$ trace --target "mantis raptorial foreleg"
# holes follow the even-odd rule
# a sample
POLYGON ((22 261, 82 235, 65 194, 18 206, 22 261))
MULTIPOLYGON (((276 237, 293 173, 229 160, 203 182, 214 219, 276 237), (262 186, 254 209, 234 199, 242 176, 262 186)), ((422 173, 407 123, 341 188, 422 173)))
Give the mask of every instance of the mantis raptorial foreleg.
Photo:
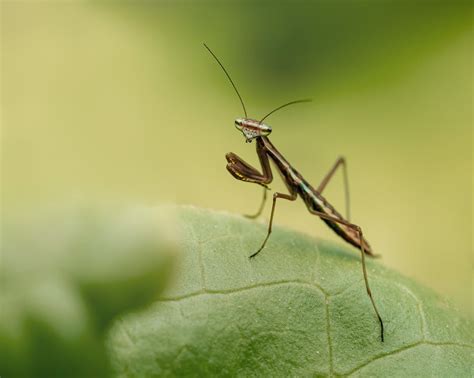
POLYGON ((226 154, 226 158, 228 162, 227 167, 228 171, 236 178, 242 181, 255 183, 263 186, 263 197, 258 210, 254 215, 244 215, 249 218, 257 218, 263 210, 267 197, 268 184, 272 183, 273 177, 268 157, 265 150, 261 148, 257 148, 257 153, 262 169, 262 173, 261 173, 237 155, 233 153, 226 154))

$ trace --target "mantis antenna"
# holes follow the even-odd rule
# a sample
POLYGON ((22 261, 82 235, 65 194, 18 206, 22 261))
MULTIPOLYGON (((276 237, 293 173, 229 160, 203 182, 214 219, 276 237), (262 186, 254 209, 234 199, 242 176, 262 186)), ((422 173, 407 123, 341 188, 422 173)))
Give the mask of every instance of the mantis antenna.
POLYGON ((223 65, 209 47, 204 43, 203 44, 204 46, 210 53, 221 67, 225 73, 232 85, 235 91, 239 98, 243 108, 246 119, 248 117, 246 109, 242 98, 236 86, 231 78, 229 74, 223 65))
POLYGON ((310 102, 313 100, 311 99, 300 99, 302 100, 297 100, 289 102, 278 107, 273 110, 263 117, 259 122, 261 123, 269 116, 275 112, 281 109, 290 105, 300 103, 310 102))

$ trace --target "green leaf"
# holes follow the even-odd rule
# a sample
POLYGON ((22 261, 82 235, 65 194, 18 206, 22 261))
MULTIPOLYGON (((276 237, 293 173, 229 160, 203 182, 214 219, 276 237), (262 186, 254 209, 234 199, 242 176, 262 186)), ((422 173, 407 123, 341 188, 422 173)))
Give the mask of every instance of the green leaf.
POLYGON ((122 312, 143 306, 155 299, 166 283, 177 246, 167 234, 156 210, 147 208, 130 208, 117 211, 90 208, 62 211, 58 214, 43 214, 33 221, 2 225, 2 290, 0 296, 1 315, 0 322, 0 377, 32 376, 49 377, 105 377, 110 371, 104 344, 104 336, 113 318, 122 312))
POLYGON ((173 283, 156 303, 145 310, 125 317, 115 324, 107 342, 116 376, 242 376, 370 375, 389 376, 469 376, 473 346, 471 324, 435 294, 373 260, 368 262, 369 280, 386 327, 385 342, 380 341, 378 323, 365 291, 358 251, 342 245, 319 240, 277 227, 264 250, 253 260, 247 258, 259 246, 265 234, 265 225, 227 214, 186 207, 178 210, 181 227, 184 253, 173 283))

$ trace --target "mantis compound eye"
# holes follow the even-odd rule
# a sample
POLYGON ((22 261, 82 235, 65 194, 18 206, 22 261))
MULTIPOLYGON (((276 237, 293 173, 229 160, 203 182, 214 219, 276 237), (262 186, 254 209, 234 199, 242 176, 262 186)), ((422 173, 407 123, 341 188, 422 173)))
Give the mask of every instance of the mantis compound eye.
POLYGON ((237 129, 241 131, 242 131, 244 122, 242 119, 238 118, 239 119, 236 119, 234 124, 237 129))

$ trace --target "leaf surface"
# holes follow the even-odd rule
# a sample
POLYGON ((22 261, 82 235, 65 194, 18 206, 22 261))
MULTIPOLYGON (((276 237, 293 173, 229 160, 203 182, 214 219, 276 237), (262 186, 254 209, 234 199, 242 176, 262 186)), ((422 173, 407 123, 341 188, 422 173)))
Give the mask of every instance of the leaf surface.
POLYGON ((347 246, 319 240, 281 228, 275 228, 265 249, 254 259, 247 258, 259 246, 265 235, 266 226, 237 216, 188 207, 178 209, 182 236, 183 257, 172 283, 157 302, 144 311, 132 314, 115 323, 107 343, 115 372, 119 376, 204 376, 208 375, 231 376, 433 376, 469 376, 473 349, 472 323, 462 317, 445 301, 429 290, 372 260, 368 260, 368 274, 374 297, 385 323, 385 343, 380 342, 378 323, 365 290, 358 251, 347 246))
POLYGON ((163 225, 154 209, 141 207, 127 208, 113 211, 89 207, 36 216, 33 221, 8 223, 2 224, 2 259, 0 305, 1 309, 0 326, 0 377, 105 377, 111 372, 104 346, 104 336, 114 317, 121 313, 144 306, 157 298, 157 293, 165 286, 177 248, 171 237, 167 236, 163 225))

